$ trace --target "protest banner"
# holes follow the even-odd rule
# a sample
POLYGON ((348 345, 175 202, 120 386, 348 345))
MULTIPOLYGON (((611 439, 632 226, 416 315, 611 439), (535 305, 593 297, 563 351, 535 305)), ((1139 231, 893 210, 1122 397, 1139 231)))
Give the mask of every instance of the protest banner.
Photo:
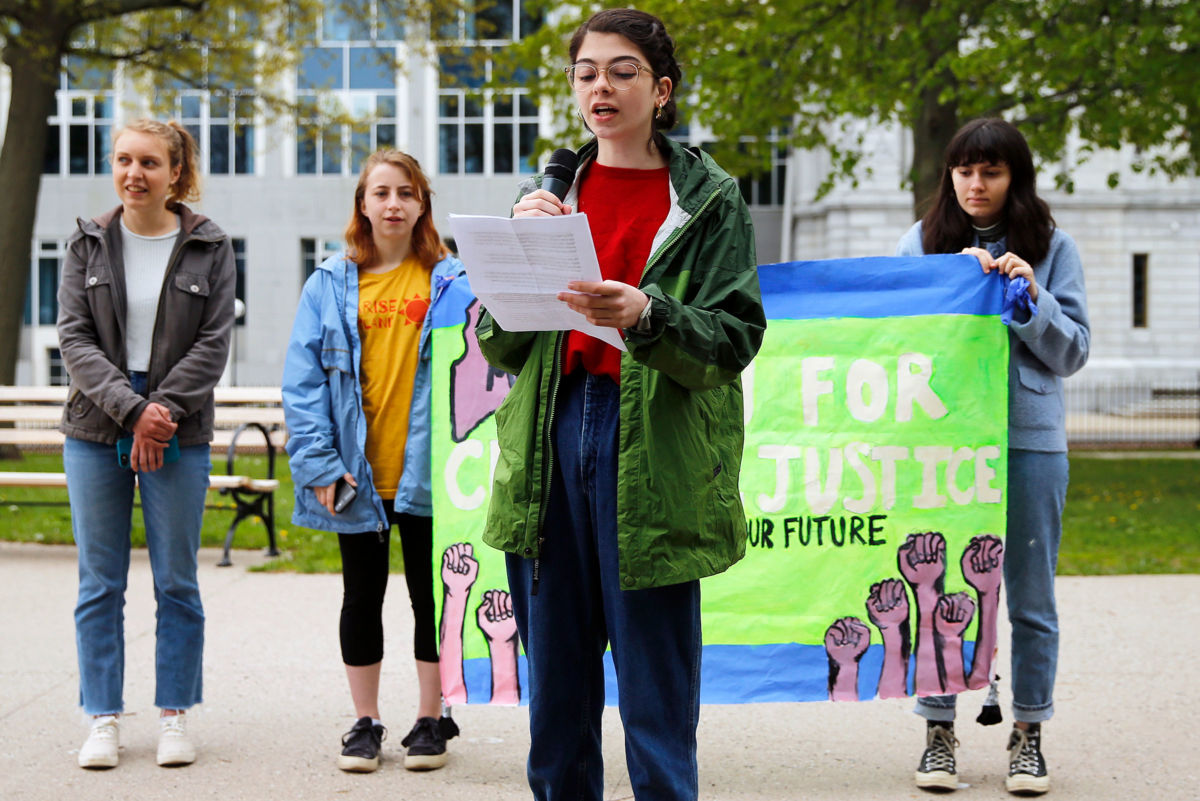
MULTIPOLYGON (((742 377, 746 427, 741 489, 747 521, 747 556, 728 571, 702 581, 704 643, 701 699, 707 703, 860 699, 955 692, 988 684, 994 655, 1004 533, 1007 432, 1007 329, 1000 323, 1005 279, 982 274, 971 256, 931 256, 919 258, 846 259, 766 265, 759 270, 768 328, 761 351, 742 377)), ((502 555, 481 543, 497 448, 493 415, 513 378, 486 365, 472 334, 480 307, 461 278, 433 308, 433 473, 436 575, 443 650, 443 690, 448 702, 517 703, 525 681, 502 555)), ((614 702, 617 688, 608 663, 608 701, 614 702)))

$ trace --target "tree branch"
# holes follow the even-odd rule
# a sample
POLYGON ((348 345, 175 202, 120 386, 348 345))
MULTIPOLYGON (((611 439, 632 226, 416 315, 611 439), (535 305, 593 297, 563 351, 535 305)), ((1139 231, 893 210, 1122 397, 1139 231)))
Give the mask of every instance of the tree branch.
POLYGON ((99 0, 101 1, 80 6, 77 15, 78 23, 85 24, 147 10, 177 8, 193 11, 201 11, 208 0, 99 0))

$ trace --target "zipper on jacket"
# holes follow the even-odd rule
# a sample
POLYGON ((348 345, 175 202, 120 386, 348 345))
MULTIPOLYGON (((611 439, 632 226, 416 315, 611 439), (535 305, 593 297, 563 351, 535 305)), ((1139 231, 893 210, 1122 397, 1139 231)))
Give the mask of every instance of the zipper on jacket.
MULTIPOLYGON (((119 289, 121 313, 115 315, 119 334, 121 339, 123 351, 122 364, 117 366, 123 373, 128 373, 127 365, 128 359, 128 353, 124 345, 125 337, 126 316, 128 303, 124 285, 119 289)), ((96 237, 100 244, 105 263, 109 266, 110 274, 110 291, 114 296, 115 303, 118 290, 116 284, 115 276, 111 276, 114 264, 110 248, 105 236, 105 232, 102 228, 100 232, 96 237)), ((122 284, 125 279, 124 272, 123 257, 122 253, 122 284)), ((86 278, 86 264, 85 266, 85 280, 86 278)))
POLYGON ((684 225, 674 231, 657 251, 653 254, 643 270, 642 279, 657 262, 702 215, 712 203, 721 194, 719 185, 709 196, 696 212, 684 225))
POLYGON ((152 368, 155 363, 155 356, 158 349, 154 347, 154 342, 161 342, 159 335, 159 325, 162 320, 162 315, 166 292, 172 280, 172 273, 186 248, 193 242, 211 243, 220 241, 197 236, 193 229, 173 252, 166 269, 160 291, 152 337, 152 344, 149 362, 147 366, 147 392, 151 391, 149 384, 150 376, 154 375, 152 368))
POLYGON ((545 546, 544 526, 546 509, 549 503, 554 461, 554 449, 552 437, 554 416, 557 403, 557 394, 561 381, 561 369, 560 358, 564 334, 559 331, 556 335, 552 363, 552 381, 548 400, 549 404, 542 433, 546 460, 543 470, 543 488, 537 527, 538 556, 534 559, 531 584, 531 595, 537 595, 540 578, 540 558, 545 546))

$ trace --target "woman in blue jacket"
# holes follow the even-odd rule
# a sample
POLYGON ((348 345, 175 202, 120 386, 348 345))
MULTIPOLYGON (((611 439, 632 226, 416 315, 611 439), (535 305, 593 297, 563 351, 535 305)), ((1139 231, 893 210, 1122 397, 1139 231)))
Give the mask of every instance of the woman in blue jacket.
MULTIPOLYGON (((1030 305, 1016 308, 1010 326, 1007 542, 1003 568, 1012 633, 1012 672, 1014 728, 1009 741, 1009 768, 1005 786, 1012 793, 1040 794, 1049 790, 1049 777, 1041 750, 1040 723, 1051 718, 1058 648, 1058 623, 1053 586, 1068 479, 1068 465, 1062 378, 1078 371, 1088 359, 1090 337, 1082 265, 1074 241, 1054 225, 1048 206, 1036 195, 1036 176, 1029 147, 1017 128, 1000 119, 977 119, 960 128, 947 147, 944 172, 933 208, 900 239, 896 256, 962 252, 977 256, 985 274, 996 270, 1010 278, 1027 280, 1030 305)), ((915 776, 918 787, 953 791, 957 786, 953 728, 955 696, 919 698, 916 712, 927 719, 927 745, 915 776)))
POLYGON ((296 494, 294 524, 338 533, 343 566, 344 595, 340 621, 340 643, 357 719, 343 739, 338 764, 343 771, 370 772, 378 768, 380 745, 387 732, 380 721, 378 693, 383 646, 382 608, 388 577, 390 527, 399 529, 409 593, 415 620, 414 647, 420 693, 416 724, 404 740, 406 769, 439 769, 446 761, 446 740, 458 730, 442 712, 433 594, 430 446, 430 312, 445 287, 464 271, 460 262, 448 254, 433 224, 430 186, 415 158, 396 150, 382 150, 369 157, 362 168, 346 233, 347 252, 327 259, 304 284, 284 368, 283 397, 289 436, 287 447, 296 494))

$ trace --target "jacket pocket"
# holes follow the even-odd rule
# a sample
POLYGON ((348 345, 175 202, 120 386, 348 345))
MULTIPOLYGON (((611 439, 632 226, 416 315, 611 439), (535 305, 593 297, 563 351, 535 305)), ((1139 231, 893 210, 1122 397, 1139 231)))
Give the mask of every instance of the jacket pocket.
POLYGON ((1017 369, 1019 382, 1025 388, 1037 394, 1042 395, 1054 393, 1057 387, 1056 377, 1050 373, 1028 365, 1018 365, 1017 369))
POLYGON ((1064 408, 1060 379, 1048 370, 1044 370, 1028 365, 1018 365, 1016 385, 1013 389, 1009 404, 1009 425, 1029 429, 1053 429, 1063 426, 1064 408))
POLYGON ((349 375, 353 375, 353 369, 350 346, 344 335, 340 331, 326 330, 323 337, 320 358, 322 368, 328 375, 331 370, 341 372, 349 375))
POLYGON ((93 403, 82 391, 77 388, 72 388, 70 395, 66 404, 66 412, 68 419, 75 420, 80 420, 84 418, 91 412, 94 407, 93 403))
POLYGON ((208 276, 194 273, 182 272, 178 272, 175 276, 174 281, 174 285, 176 289, 188 295, 199 297, 208 297, 210 290, 210 286, 208 276))
POLYGON ((85 270, 84 281, 85 290, 94 291, 102 288, 107 290, 111 282, 111 273, 107 265, 95 264, 89 264, 85 270))

